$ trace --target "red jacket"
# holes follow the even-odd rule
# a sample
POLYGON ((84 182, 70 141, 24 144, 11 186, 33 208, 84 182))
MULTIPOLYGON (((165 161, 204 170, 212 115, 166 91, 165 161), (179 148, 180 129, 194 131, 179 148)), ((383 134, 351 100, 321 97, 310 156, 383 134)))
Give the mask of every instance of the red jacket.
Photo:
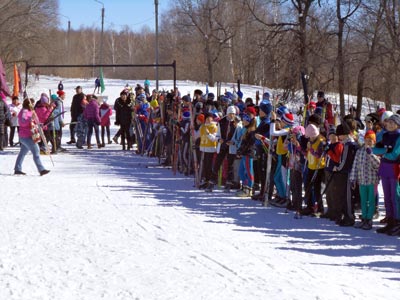
POLYGON ((110 106, 106 103, 103 103, 100 107, 100 115, 101 121, 100 125, 103 126, 109 126, 111 125, 110 118, 111 114, 112 116, 112 110, 110 106))

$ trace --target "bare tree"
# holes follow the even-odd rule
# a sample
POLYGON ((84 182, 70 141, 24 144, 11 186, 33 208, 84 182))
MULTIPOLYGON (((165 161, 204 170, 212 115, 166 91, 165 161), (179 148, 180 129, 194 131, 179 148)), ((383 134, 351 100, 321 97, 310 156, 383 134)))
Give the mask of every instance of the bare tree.
MULTIPOLYGON (((308 73, 308 46, 309 48, 307 37, 307 24, 310 11, 314 3, 319 2, 315 0, 290 0, 290 6, 286 0, 277 0, 271 1, 272 11, 281 6, 286 6, 290 9, 294 9, 296 13, 294 16, 288 15, 286 19, 278 20, 276 16, 272 18, 267 17, 263 14, 259 15, 260 7, 265 7, 263 2, 258 0, 245 0, 248 8, 256 20, 266 27, 269 33, 268 37, 271 42, 279 35, 285 35, 293 33, 295 37, 295 48, 297 58, 296 63, 297 63, 296 70, 291 70, 296 79, 300 79, 300 72, 308 73)), ((298 80, 295 80, 293 84, 297 85, 298 80)))
POLYGON ((387 109, 391 110, 392 98, 397 88, 397 84, 399 71, 400 55, 400 3, 396 0, 381 0, 384 11, 384 22, 387 32, 388 38, 385 45, 387 49, 387 55, 385 55, 386 60, 381 64, 382 74, 383 97, 387 109))
POLYGON ((175 2, 178 9, 179 16, 175 25, 183 29, 189 27, 195 28, 200 38, 204 45, 204 52, 207 69, 207 80, 210 86, 214 86, 214 66, 223 50, 229 47, 229 43, 234 35, 233 23, 227 22, 227 18, 223 19, 226 1, 218 0, 179 0, 175 2))
POLYGON ((340 112, 341 116, 345 116, 345 101, 344 97, 345 83, 345 73, 344 75, 345 60, 343 46, 343 41, 344 29, 347 21, 357 10, 360 6, 362 0, 355 1, 349 0, 336 0, 336 9, 338 24, 338 30, 337 34, 338 38, 337 55, 338 81, 338 86, 340 102, 340 112), (342 13, 342 7, 345 11, 344 16, 342 13))
POLYGON ((0 33, 1 37, 0 42, 0 51, 4 62, 21 59, 33 59, 38 60, 44 57, 48 53, 46 45, 43 42, 49 34, 50 30, 57 27, 56 13, 58 8, 58 2, 55 0, 37 0, 33 1, 15 0, 2 0, 0 3, 0 33))
POLYGON ((362 18, 357 18, 354 27, 358 36, 360 40, 360 44, 364 45, 363 49, 357 45, 356 50, 361 64, 357 77, 357 109, 356 113, 357 117, 361 117, 362 103, 363 97, 364 97, 366 81, 368 72, 374 65, 376 58, 379 53, 377 50, 379 46, 380 38, 382 31, 383 5, 379 2, 377 7, 375 1, 371 1, 371 3, 366 3, 360 7, 362 18), (363 50, 365 47, 365 53, 363 50))

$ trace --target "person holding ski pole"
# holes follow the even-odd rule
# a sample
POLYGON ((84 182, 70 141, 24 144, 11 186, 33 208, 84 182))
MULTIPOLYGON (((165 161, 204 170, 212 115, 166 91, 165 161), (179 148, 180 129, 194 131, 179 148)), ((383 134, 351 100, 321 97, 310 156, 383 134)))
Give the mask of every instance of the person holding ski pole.
POLYGON ((325 163, 325 155, 324 148, 326 144, 325 138, 321 135, 318 127, 313 124, 309 124, 305 130, 305 135, 309 140, 305 154, 307 158, 307 173, 305 183, 305 194, 306 208, 302 209, 301 214, 308 216, 315 216, 315 212, 323 213, 324 209, 322 201, 321 188, 321 184, 323 179, 325 163), (313 200, 313 193, 317 205, 317 209, 314 209, 313 200))
POLYGON ((340 164, 332 170, 336 172, 335 177, 335 184, 333 191, 338 202, 338 204, 341 209, 341 219, 336 223, 341 226, 353 226, 355 222, 354 209, 354 204, 352 200, 352 196, 350 187, 349 176, 354 160, 356 152, 359 147, 356 141, 352 138, 350 127, 346 121, 344 121, 336 128, 336 134, 343 145, 343 151, 340 160, 340 164))
MULTIPOLYGON (((22 170, 22 166, 24 159, 26 155, 29 151, 32 153, 34 162, 41 176, 48 174, 50 171, 45 168, 41 161, 40 156, 40 150, 38 144, 33 140, 32 135, 32 128, 34 124, 33 117, 34 111, 30 99, 26 98, 23 102, 22 108, 18 115, 18 119, 20 128, 19 134, 21 146, 20 151, 18 155, 15 163, 14 172, 15 175, 27 175, 22 170)), ((40 126, 37 123, 36 126, 40 126)))
MULTIPOLYGON (((263 201, 265 196, 266 190, 266 177, 267 163, 268 149, 265 151, 263 142, 255 136, 257 139, 255 143, 256 150, 257 162, 255 165, 255 182, 260 183, 260 192, 252 196, 252 200, 258 200, 263 201)), ((260 122, 256 129, 255 134, 259 134, 269 139, 270 127, 270 116, 272 109, 272 105, 269 99, 270 95, 267 91, 263 95, 263 99, 259 105, 259 112, 260 122)))
POLYGON ((327 208, 326 212, 319 217, 323 218, 327 218, 333 221, 340 220, 341 215, 341 211, 338 199, 336 199, 335 190, 334 188, 337 186, 337 182, 335 180, 335 175, 334 168, 339 165, 341 156, 343 151, 343 144, 339 142, 338 136, 336 134, 336 130, 333 126, 328 133, 329 140, 329 144, 325 147, 326 153, 325 176, 325 189, 327 208))

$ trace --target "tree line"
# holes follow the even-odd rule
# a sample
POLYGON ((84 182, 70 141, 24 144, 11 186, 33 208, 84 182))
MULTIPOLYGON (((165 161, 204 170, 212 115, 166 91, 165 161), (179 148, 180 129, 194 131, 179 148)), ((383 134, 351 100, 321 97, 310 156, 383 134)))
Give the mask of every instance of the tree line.
MULTIPOLYGON (((400 5, 398 0, 176 0, 170 2, 169 10, 160 14, 159 39, 159 63, 170 63, 176 59, 178 78, 206 82, 212 87, 216 81, 234 82, 239 78, 242 83, 259 85, 281 90, 290 100, 301 87, 300 72, 307 74, 309 91, 323 90, 339 94, 340 113, 346 114, 345 94, 357 95, 357 108, 360 115, 362 100, 366 97, 385 102, 387 110, 400 99, 400 90, 398 86, 400 51, 400 5)), ((82 27, 78 30, 61 29, 57 0, 2 0, 0 6, 3 12, 0 16, 0 50, 7 69, 12 66, 8 62, 24 60, 37 64, 53 63, 62 64, 90 64, 99 62, 101 35, 99 27, 82 27)), ((150 64, 155 62, 155 33, 147 26, 137 32, 126 26, 117 30, 111 25, 105 28, 103 39, 103 64, 150 64)), ((104 77, 128 79, 154 79, 155 72, 151 69, 106 68, 104 77)), ((76 69, 47 69, 40 72, 67 77, 96 77, 98 70, 76 69)), ((173 76, 170 70, 159 69, 160 79, 169 79, 173 76)))

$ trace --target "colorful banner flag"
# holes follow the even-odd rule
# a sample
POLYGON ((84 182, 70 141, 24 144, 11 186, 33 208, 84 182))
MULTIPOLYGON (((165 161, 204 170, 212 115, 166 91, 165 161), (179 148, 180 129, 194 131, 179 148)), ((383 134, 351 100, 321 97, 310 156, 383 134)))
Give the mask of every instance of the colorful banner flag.
POLYGON ((102 68, 100 68, 100 79, 101 93, 103 93, 105 89, 104 79, 103 72, 102 68))
POLYGON ((14 73, 13 71, 14 78, 13 95, 11 96, 15 96, 18 97, 20 92, 21 82, 18 69, 16 64, 14 64, 14 73))

